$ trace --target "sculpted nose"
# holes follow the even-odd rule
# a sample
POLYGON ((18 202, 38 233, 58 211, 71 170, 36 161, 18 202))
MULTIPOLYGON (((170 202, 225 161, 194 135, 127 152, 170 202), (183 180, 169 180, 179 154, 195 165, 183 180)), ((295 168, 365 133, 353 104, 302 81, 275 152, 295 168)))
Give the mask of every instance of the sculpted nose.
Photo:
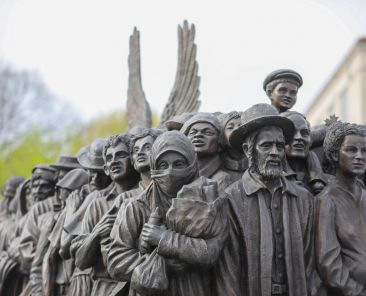
POLYGON ((272 148, 270 152, 270 155, 273 156, 278 156, 279 154, 278 148, 277 148, 276 144, 273 144, 272 148))

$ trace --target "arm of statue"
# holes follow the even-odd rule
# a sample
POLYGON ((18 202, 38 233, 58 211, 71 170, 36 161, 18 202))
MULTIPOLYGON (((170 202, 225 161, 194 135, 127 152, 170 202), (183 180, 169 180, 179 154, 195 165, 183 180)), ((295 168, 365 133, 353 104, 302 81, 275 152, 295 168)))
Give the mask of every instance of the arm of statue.
POLYGON ((316 261, 320 276, 325 284, 342 292, 343 295, 364 295, 365 291, 364 285, 357 282, 353 279, 347 267, 343 264, 342 257, 342 250, 337 237, 335 221, 335 210, 333 202, 328 198, 320 198, 317 200, 316 211, 316 221, 315 225, 316 229, 315 238, 317 255, 316 257, 316 261))
POLYGON ((35 208, 33 207, 30 212, 27 219, 21 234, 18 248, 19 250, 19 256, 21 269, 28 274, 30 269, 35 252, 39 235, 39 230, 37 224, 37 218, 35 212, 35 208))
POLYGON ((171 258, 178 259, 188 264, 197 265, 210 266, 214 264, 217 260, 221 251, 223 248, 228 235, 227 205, 226 200, 222 199, 219 203, 218 199, 216 204, 220 204, 220 208, 217 212, 215 220, 210 229, 211 234, 209 238, 201 238, 191 237, 168 229, 163 232, 158 243, 158 254, 166 258, 171 258))
MULTIPOLYGON (((43 295, 42 282, 44 280, 42 276, 42 265, 47 263, 47 265, 51 264, 46 258, 50 258, 46 254, 50 246, 49 242, 48 237, 52 229, 51 225, 53 225, 52 221, 53 217, 51 214, 46 217, 45 216, 42 222, 46 226, 42 230, 36 249, 34 258, 31 266, 30 273, 31 295, 41 296, 43 295)), ((49 277, 52 277, 52 274, 48 274, 47 280, 49 281, 49 277)), ((47 268, 51 268, 54 266, 50 266, 47 268)))
POLYGON ((94 227, 97 223, 96 218, 97 204, 97 200, 93 200, 88 207, 82 222, 82 233, 78 239, 78 248, 76 249, 74 245, 75 255, 75 265, 82 270, 94 266, 97 262, 99 255, 100 257, 99 239, 98 232, 93 232, 94 227))
POLYGON ((108 215, 108 212, 95 226, 90 234, 86 236, 76 254, 76 259, 75 263, 81 270, 91 267, 97 263, 97 259, 100 254, 102 245, 101 244, 102 240, 105 243, 109 236, 113 226, 115 219, 115 215, 108 215))
POLYGON ((138 249, 141 230, 146 219, 149 219, 145 215, 137 202, 131 202, 126 205, 122 205, 119 211, 114 225, 111 232, 111 242, 107 260, 107 265, 108 271, 112 278, 121 281, 130 281, 131 276, 134 269, 143 262, 144 262, 148 254, 141 254, 138 249))

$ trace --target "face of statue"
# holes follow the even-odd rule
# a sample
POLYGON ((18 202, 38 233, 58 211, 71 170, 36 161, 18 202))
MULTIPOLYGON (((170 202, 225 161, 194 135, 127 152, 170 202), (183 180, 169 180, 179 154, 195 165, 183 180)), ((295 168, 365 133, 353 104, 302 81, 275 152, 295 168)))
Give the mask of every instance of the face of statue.
POLYGON ((294 84, 289 82, 284 82, 276 85, 276 86, 272 91, 270 95, 270 98, 272 102, 272 104, 279 112, 283 112, 287 110, 292 108, 295 105, 297 98, 298 87, 294 84))
POLYGON ((185 157, 179 153, 174 151, 168 151, 158 158, 156 165, 156 169, 160 171, 159 176, 156 180, 158 183, 161 190, 168 196, 172 198, 176 196, 177 192, 181 189, 184 184, 187 184, 187 177, 186 173, 184 169, 188 167, 188 163, 185 157))
POLYGON ((58 196, 60 200, 66 201, 66 199, 67 199, 71 192, 71 190, 64 188, 58 188, 58 196))
POLYGON ((209 123, 196 123, 189 129, 188 137, 192 143, 196 152, 198 156, 203 155, 208 155, 217 153, 218 149, 218 145, 219 135, 218 131, 209 123))
POLYGON ((150 162, 151 148, 154 141, 154 138, 151 136, 147 136, 145 137, 137 140, 134 145, 133 147, 132 158, 134 166, 134 167, 138 172, 142 172, 150 170, 150 162))
POLYGON ((14 186, 9 185, 11 184, 6 184, 4 189, 3 191, 3 195, 5 199, 12 199, 14 196, 16 191, 16 187, 15 189, 14 186))
POLYGON ((106 152, 105 161, 105 167, 104 167, 106 175, 110 176, 112 180, 117 182, 124 179, 130 174, 131 170, 131 163, 130 159, 129 148, 123 143, 119 143, 116 147, 109 147, 106 152))
POLYGON ((41 178, 38 178, 32 181, 32 188, 31 190, 33 199, 36 201, 40 201, 45 199, 53 194, 55 185, 49 181, 41 178))
POLYGON ((234 130, 240 126, 241 122, 241 120, 239 116, 238 118, 234 118, 228 121, 226 125, 224 131, 224 135, 225 141, 228 145, 229 143, 229 139, 231 134, 234 130))
POLYGON ((96 190, 100 190, 106 187, 109 181, 109 177, 106 175, 104 171, 100 170, 88 169, 89 183, 90 191, 92 192, 96 190))
POLYGON ((361 175, 365 172, 366 168, 366 137, 361 136, 357 135, 347 135, 344 139, 339 151, 338 160, 338 164, 340 169, 346 173, 352 175, 357 176, 361 175))
POLYGON ((283 170, 282 163, 285 156, 285 142, 283 132, 281 128, 275 127, 269 127, 259 132, 255 146, 255 151, 257 162, 257 171, 263 178, 268 179, 276 179, 280 177, 283 170))
POLYGON ((157 162, 157 166, 156 166, 158 170, 180 169, 182 169, 188 167, 188 163, 184 156, 177 152, 173 151, 167 151, 169 152, 163 154, 158 160, 157 162))
POLYGON ((306 120, 302 116, 298 115, 291 115, 290 119, 291 119, 295 126, 295 132, 293 140, 286 146, 285 150, 287 157, 296 158, 306 158, 309 152, 310 144, 311 146, 310 130, 306 120))

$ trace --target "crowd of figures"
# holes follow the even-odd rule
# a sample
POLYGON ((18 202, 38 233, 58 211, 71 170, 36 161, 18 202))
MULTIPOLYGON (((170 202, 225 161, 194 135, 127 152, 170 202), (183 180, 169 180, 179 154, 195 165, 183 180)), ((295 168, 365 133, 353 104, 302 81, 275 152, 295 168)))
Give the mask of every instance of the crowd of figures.
POLYGON ((243 112, 182 114, 166 121, 164 127, 154 129, 138 127, 106 139, 96 139, 75 156, 63 155, 55 164, 35 166, 30 179, 11 177, 6 184, 0 207, 0 295, 130 295, 198 296, 341 295, 366 295, 366 193, 363 178, 366 167, 366 131, 364 126, 339 121, 334 117, 312 130, 304 115, 290 110, 296 102, 298 89, 302 86, 302 77, 293 70, 277 70, 267 76, 262 85, 272 104, 256 104, 243 112))

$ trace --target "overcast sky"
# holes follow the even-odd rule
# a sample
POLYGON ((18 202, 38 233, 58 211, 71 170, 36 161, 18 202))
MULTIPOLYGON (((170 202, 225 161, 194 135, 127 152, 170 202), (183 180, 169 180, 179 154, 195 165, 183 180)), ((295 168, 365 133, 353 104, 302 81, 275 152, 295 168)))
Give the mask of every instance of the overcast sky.
POLYGON ((241 0, 209 1, 187 0, 181 1, 165 0, 105 0, 101 1, 85 0, 0 0, 0 55, 13 64, 38 71, 53 92, 73 104, 81 113, 85 119, 125 107, 126 101, 128 70, 127 72, 128 40, 135 25, 141 32, 141 40, 143 87, 148 100, 154 111, 161 112, 167 100, 174 81, 177 61, 177 26, 185 19, 196 25, 196 41, 198 49, 199 73, 201 77, 201 110, 227 112, 233 110, 244 110, 252 104, 267 101, 262 85, 263 78, 271 71, 280 68, 291 68, 300 72, 304 80, 304 84, 299 93, 296 109, 304 112, 358 38, 366 35, 366 0, 241 0))

